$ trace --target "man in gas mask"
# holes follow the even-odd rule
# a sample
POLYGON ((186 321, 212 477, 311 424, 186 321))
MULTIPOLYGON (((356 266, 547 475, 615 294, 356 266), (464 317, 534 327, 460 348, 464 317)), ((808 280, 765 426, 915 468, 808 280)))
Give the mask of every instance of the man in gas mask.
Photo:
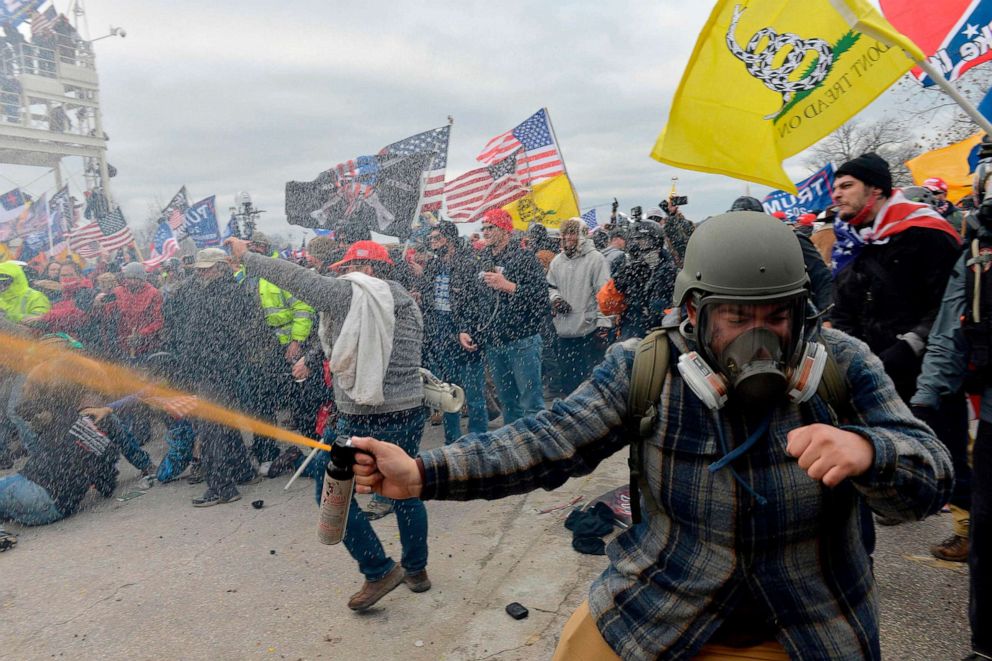
POLYGON ((992 267, 992 171, 992 147, 986 138, 982 145, 981 160, 976 170, 973 188, 977 211, 967 218, 967 245, 947 284, 940 309, 932 328, 916 391, 911 400, 913 412, 935 429, 951 452, 957 475, 954 491, 949 501, 954 521, 953 532, 947 540, 930 548, 937 558, 955 561, 967 561, 969 565, 969 617, 971 626, 973 654, 966 659, 992 659, 992 631, 988 624, 992 619, 992 524, 992 267), (948 402, 963 389, 981 395, 979 422, 969 465, 967 425, 949 423, 957 411, 948 407, 948 402))
POLYGON ((712 218, 698 228, 688 243, 684 266, 676 281, 674 304, 688 307, 688 319, 670 315, 663 352, 671 361, 650 380, 662 386, 658 399, 631 401, 644 381, 632 375, 652 338, 615 344, 587 382, 544 414, 410 458, 390 444, 367 438, 352 439, 361 450, 354 465, 359 492, 375 491, 394 498, 451 499, 494 498, 562 485, 571 476, 587 474, 602 460, 632 442, 638 447, 642 520, 618 535, 606 549, 610 562, 562 633, 555 659, 686 658, 713 652, 741 658, 880 658, 877 593, 860 526, 860 503, 894 518, 913 519, 937 512, 948 496, 953 478, 947 451, 902 402, 879 362, 863 343, 839 331, 822 329, 806 314, 810 288, 797 238, 788 227, 762 213, 736 212, 712 218), (821 373, 830 365, 848 385, 845 396, 820 394, 821 373), (649 408, 656 412, 631 424, 629 411, 649 408), (728 654, 725 646, 745 648, 728 654))
POLYGON ((628 232, 627 245, 628 258, 618 269, 613 279, 604 286, 608 289, 613 288, 622 299, 624 309, 620 316, 620 332, 623 339, 643 336, 652 328, 658 326, 672 302, 672 291, 677 270, 672 257, 665 248, 665 238, 663 230, 656 222, 648 220, 634 223, 628 232))

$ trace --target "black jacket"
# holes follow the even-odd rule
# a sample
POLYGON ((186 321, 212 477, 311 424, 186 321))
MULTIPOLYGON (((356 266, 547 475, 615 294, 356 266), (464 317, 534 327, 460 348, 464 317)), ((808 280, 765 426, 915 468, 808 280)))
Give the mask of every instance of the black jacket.
POLYGON ((182 285, 163 307, 169 350, 176 358, 175 382, 177 386, 218 400, 222 403, 241 406, 254 400, 254 391, 266 381, 283 375, 290 368, 278 364, 280 353, 278 341, 266 323, 261 309, 248 291, 236 282, 232 275, 205 284, 194 278, 182 285))
MULTIPOLYGON (((501 253, 495 255, 488 246, 479 257, 480 271, 494 271, 502 268, 504 277, 516 284, 516 291, 512 294, 496 291, 483 284, 481 288, 482 294, 477 304, 481 306, 483 321, 473 338, 481 347, 500 346, 541 333, 543 319, 550 316, 550 303, 547 283, 544 271, 533 252, 521 249, 513 240, 501 253)), ((472 333, 467 328, 463 327, 459 331, 472 333)))
POLYGON ((649 330, 660 325, 666 310, 672 307, 672 299, 677 268, 673 258, 667 250, 660 250, 660 262, 653 269, 646 262, 628 257, 622 261, 614 276, 614 284, 618 292, 623 295, 626 307, 620 321, 622 339, 645 336, 649 330))
MULTIPOLYGON (((468 332, 475 340, 484 319, 483 301, 488 295, 478 275, 481 269, 478 256, 472 249, 459 247, 454 250, 450 263, 449 300, 451 308, 450 318, 456 332, 468 332)), ((455 352, 460 362, 474 361, 481 357, 479 352, 467 352, 462 349, 457 337, 441 336, 450 325, 442 321, 442 314, 435 308, 435 295, 436 279, 445 269, 445 264, 436 256, 426 263, 421 283, 421 305, 424 321, 425 349, 431 362, 439 360, 441 352, 455 352)))
POLYGON ((834 306, 830 319, 834 327, 866 342, 874 353, 881 358, 901 395, 911 394, 922 362, 922 356, 914 356, 908 344, 899 340, 898 335, 913 332, 925 341, 939 309, 946 283, 960 252, 960 247, 953 237, 942 231, 925 228, 912 228, 895 235, 885 244, 867 244, 853 261, 836 276, 834 287, 834 306))

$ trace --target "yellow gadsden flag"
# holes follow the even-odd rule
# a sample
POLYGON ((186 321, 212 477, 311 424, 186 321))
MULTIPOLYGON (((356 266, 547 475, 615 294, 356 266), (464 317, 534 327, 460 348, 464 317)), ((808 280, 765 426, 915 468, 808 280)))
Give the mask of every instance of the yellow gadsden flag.
POLYGON ((502 208, 513 217, 514 229, 527 230, 534 221, 551 229, 557 229, 562 221, 580 215, 578 201, 571 183, 564 173, 533 186, 531 193, 502 208))
POLYGON ((942 178, 948 184, 948 198, 956 203, 972 192, 972 174, 978 161, 978 151, 984 132, 979 132, 966 139, 939 149, 926 152, 904 163, 910 171, 916 184, 922 185, 925 180, 932 177, 942 178))
POLYGON ((921 51, 864 0, 720 0, 703 28, 672 103, 668 122, 652 150, 652 158, 678 167, 722 174, 796 193, 796 188, 780 163, 827 135, 867 105, 914 65, 908 54, 923 60, 921 51))

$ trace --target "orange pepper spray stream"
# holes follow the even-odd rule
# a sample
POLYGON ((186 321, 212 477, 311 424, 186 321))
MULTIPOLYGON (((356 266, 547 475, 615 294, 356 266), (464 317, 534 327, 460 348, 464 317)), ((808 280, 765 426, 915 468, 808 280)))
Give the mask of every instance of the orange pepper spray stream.
MULTIPOLYGON (((71 368, 58 370, 58 378, 76 383, 93 392, 99 393, 114 399, 140 392, 142 402, 168 412, 168 404, 180 398, 190 399, 193 395, 172 388, 160 381, 152 381, 131 369, 58 346, 7 333, 0 332, 0 368, 29 375, 35 367, 57 358, 71 368)), ((196 396, 192 407, 184 411, 189 415, 234 429, 249 429, 255 434, 306 447, 330 450, 330 446, 196 396)))

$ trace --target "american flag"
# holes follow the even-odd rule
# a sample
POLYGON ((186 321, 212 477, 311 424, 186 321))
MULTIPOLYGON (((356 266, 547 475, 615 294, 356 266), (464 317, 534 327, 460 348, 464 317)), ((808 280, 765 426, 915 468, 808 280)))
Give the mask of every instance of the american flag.
POLYGON ((185 213, 189 207, 187 190, 185 184, 173 197, 166 207, 162 211, 161 215, 168 223, 173 230, 178 230, 185 224, 185 213))
POLYGON ((31 31, 33 35, 46 35, 52 33, 58 16, 54 6, 49 6, 44 12, 35 15, 31 22, 31 31))
POLYGON ((100 254, 101 248, 99 241, 104 237, 98 224, 94 223, 88 223, 72 231, 69 235, 69 246, 70 250, 86 258, 94 257, 100 254))
POLYGON ((479 161, 490 165, 504 158, 509 154, 522 149, 522 153, 517 159, 517 173, 522 183, 528 186, 564 173, 564 163, 552 130, 547 110, 543 108, 518 126, 491 139, 477 157, 479 161))
POLYGON ((142 261, 146 267, 156 267, 176 255, 179 250, 177 239, 171 226, 165 219, 161 219, 157 230, 153 238, 149 259, 142 261))
POLYGON ((595 208, 582 214, 580 217, 588 228, 590 232, 594 231, 598 226, 597 212, 595 208))
POLYGON ((380 151, 380 155, 388 155, 405 156, 422 153, 433 153, 434 155, 424 174, 423 187, 418 213, 439 211, 442 205, 447 156, 450 134, 450 125, 417 134, 386 146, 380 151))
POLYGON ((445 184, 444 192, 447 204, 447 215, 456 222, 468 222, 476 219, 487 210, 502 207, 529 194, 529 189, 523 185, 518 175, 519 171, 516 162, 519 152, 509 154, 507 158, 488 166, 472 170, 445 184))
POLYGON ((119 206, 116 206, 113 211, 97 219, 102 235, 99 240, 103 251, 110 252, 121 249, 134 242, 134 238, 119 206))
POLYGON ((18 187, 1 195, 0 196, 0 203, 5 211, 10 211, 25 205, 27 201, 26 197, 18 187))

